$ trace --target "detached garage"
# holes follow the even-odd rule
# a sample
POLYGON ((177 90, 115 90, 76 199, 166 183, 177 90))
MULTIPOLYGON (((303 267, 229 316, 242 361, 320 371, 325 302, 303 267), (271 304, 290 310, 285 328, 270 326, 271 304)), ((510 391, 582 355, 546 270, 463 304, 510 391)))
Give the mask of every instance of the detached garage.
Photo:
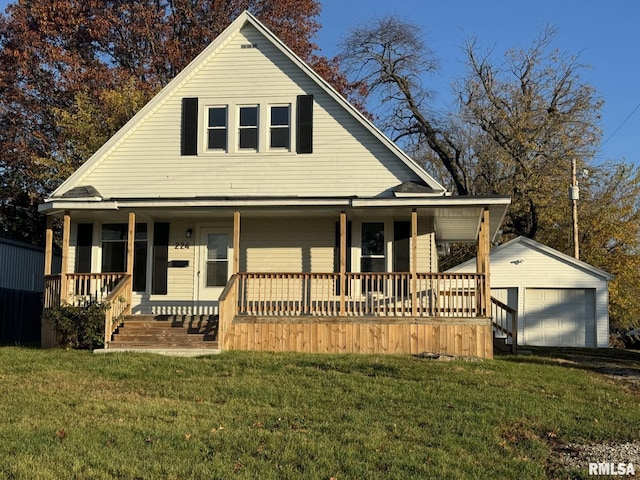
MULTIPOLYGON (((493 249, 490 255, 490 282, 492 296, 518 311, 518 345, 582 347, 609 347, 608 283, 614 276, 595 267, 525 237, 519 237, 493 249)), ((475 258, 448 270, 452 272, 475 272, 475 258)))

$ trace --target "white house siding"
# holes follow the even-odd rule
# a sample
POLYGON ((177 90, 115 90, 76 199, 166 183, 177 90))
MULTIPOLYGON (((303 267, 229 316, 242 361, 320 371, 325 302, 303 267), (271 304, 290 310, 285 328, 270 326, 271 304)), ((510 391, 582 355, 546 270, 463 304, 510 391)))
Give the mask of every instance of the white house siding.
POLYGON ((433 224, 433 218, 420 218, 418 221, 417 257, 417 269, 419 273, 438 272, 438 261, 437 250, 435 240, 435 234, 433 224))
MULTIPOLYGON (((189 228, 193 229, 193 221, 171 221, 169 229, 169 238, 168 261, 188 261, 188 267, 169 267, 167 281, 167 295, 163 296, 167 300, 192 300, 194 297, 194 278, 197 266, 197 247, 195 233, 190 239, 186 238, 186 232, 189 228), (187 243, 189 248, 186 248, 187 243)), ((152 241, 149 246, 150 251, 152 248, 152 241)))
MULTIPOLYGON (((609 329, 608 306, 608 284, 607 279, 591 270, 588 265, 581 262, 574 263, 561 253, 545 247, 536 248, 536 242, 526 239, 516 239, 491 251, 490 259, 490 281, 493 295, 494 290, 515 289, 517 295, 509 294, 507 299, 509 306, 518 310, 518 335, 524 345, 528 337, 534 338, 533 334, 529 335, 525 331, 528 315, 531 324, 540 313, 528 311, 532 306, 532 302, 526 302, 530 296, 539 303, 540 290, 561 290, 552 295, 567 301, 573 298, 594 299, 593 309, 587 308, 584 312, 595 314, 590 318, 585 318, 584 346, 608 347, 609 329)), ((451 272, 475 272, 475 259, 450 269, 451 272)))
POLYGON ((241 257, 240 270, 251 272, 284 272, 288 273, 307 272, 334 272, 335 224, 337 220, 324 218, 251 218, 243 220, 241 231, 241 257))
MULTIPOLYGON (((115 147, 82 178, 78 185, 93 185, 105 197, 157 197, 159 192, 164 197, 225 196, 277 196, 300 195, 303 191, 305 196, 375 196, 405 181, 417 180, 417 176, 391 151, 272 44, 268 42, 251 26, 247 25, 216 54, 141 121, 137 127, 130 130, 115 147), (208 102, 222 104, 237 102, 246 104, 259 103, 265 108, 272 101, 290 100, 294 116, 297 94, 314 94, 313 154, 297 155, 295 151, 284 153, 263 151, 251 152, 207 153, 200 151, 198 156, 180 156, 181 108, 182 97, 198 97, 201 114, 199 122, 200 148, 204 146, 204 104, 208 102), (247 44, 256 44, 258 48, 240 48, 247 44), (259 83, 260 95, 255 94, 259 83)), ((291 130, 295 135, 295 120, 291 130)))

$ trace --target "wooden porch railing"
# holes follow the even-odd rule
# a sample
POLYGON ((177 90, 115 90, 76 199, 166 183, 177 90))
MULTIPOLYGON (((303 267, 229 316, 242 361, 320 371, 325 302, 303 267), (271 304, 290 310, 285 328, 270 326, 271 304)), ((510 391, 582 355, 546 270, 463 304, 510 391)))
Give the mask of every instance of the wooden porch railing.
POLYGON ((91 302, 108 302, 109 306, 105 312, 105 347, 107 346, 115 329, 118 325, 123 314, 130 313, 132 304, 131 293, 132 276, 124 273, 73 273, 62 275, 46 275, 44 288, 43 305, 45 314, 50 309, 59 307, 64 304, 78 306, 84 306, 91 302))
POLYGON ((228 282, 219 298, 218 309, 219 307, 218 341, 220 346, 226 348, 227 331, 228 327, 236 316, 238 309, 238 275, 234 274, 228 282))
POLYGON ((484 274, 419 273, 414 277, 409 273, 346 273, 345 278, 345 289, 341 293, 341 277, 339 273, 238 273, 237 278, 237 314, 251 316, 296 316, 305 315, 328 316, 385 316, 396 317, 409 316, 432 317, 484 317, 487 313, 482 300, 484 296, 484 274))
POLYGON ((116 286, 126 275, 125 273, 72 273, 63 275, 45 275, 44 302, 44 309, 59 307, 61 303, 78 306, 83 305, 90 301, 95 301, 100 302, 105 301, 116 286))
POLYGON ((131 313, 131 308, 132 304, 131 293, 132 275, 125 274, 119 281, 104 300, 110 304, 105 313, 105 348, 108 348, 112 336, 119 324, 123 315, 131 313))
POLYGON ((517 347, 517 333, 518 329, 517 320, 517 311, 494 297, 491 297, 491 310, 493 321, 493 328, 511 338, 511 349, 512 353, 516 353, 517 347))

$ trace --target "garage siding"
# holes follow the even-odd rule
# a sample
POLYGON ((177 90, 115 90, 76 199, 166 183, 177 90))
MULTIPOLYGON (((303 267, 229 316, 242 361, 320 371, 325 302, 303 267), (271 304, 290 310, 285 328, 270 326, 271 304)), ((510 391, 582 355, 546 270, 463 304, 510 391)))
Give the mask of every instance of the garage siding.
MULTIPOLYGON (((492 250, 490 257, 490 277, 492 296, 504 301, 500 296, 509 294, 507 304, 518 311, 518 329, 519 345, 530 345, 555 343, 564 346, 586 346, 609 347, 608 283, 613 277, 605 272, 527 238, 520 237, 492 250), (577 319, 576 315, 580 317, 581 326, 576 326, 577 319), (572 309, 583 313, 569 314, 572 309)), ((475 272, 475 258, 449 270, 451 272, 475 272)))

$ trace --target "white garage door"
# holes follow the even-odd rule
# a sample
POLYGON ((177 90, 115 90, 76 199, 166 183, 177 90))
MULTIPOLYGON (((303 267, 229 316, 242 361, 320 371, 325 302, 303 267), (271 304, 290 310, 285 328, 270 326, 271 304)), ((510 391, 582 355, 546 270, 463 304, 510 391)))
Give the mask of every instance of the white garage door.
POLYGON ((537 289, 527 288, 525 294, 525 308, 524 343, 528 345, 551 346, 567 346, 576 347, 595 346, 595 298, 594 289, 537 289))

